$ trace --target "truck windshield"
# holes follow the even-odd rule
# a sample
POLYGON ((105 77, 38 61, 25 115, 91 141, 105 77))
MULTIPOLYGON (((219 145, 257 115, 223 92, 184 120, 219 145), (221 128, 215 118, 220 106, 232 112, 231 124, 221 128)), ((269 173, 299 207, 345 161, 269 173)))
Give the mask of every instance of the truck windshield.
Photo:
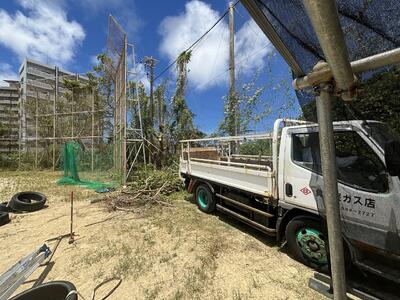
POLYGON ((378 122, 371 122, 365 121, 362 126, 368 133, 378 144, 381 148, 383 151, 385 148, 385 143, 390 140, 395 140, 400 141, 400 136, 396 133, 388 126, 384 123, 378 122))

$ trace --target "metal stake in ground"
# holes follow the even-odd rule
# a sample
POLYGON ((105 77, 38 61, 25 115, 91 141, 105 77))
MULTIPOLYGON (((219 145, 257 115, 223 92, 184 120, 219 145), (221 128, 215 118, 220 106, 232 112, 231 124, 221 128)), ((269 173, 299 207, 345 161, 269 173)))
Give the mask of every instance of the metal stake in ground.
POLYGON ((71 209, 70 213, 71 217, 70 222, 70 235, 69 244, 72 244, 74 241, 73 223, 73 201, 74 197, 73 195, 73 191, 71 191, 70 197, 71 209))

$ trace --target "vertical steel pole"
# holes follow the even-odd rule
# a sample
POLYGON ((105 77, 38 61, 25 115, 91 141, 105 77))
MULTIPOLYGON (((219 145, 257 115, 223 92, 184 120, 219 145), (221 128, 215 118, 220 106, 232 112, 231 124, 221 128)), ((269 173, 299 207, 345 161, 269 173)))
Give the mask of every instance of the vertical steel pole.
POLYGON ((19 98, 20 103, 19 106, 20 106, 19 111, 19 130, 18 137, 19 135, 18 152, 18 170, 20 170, 21 164, 21 160, 22 142, 22 106, 22 98, 23 97, 19 96, 20 100, 19 98))
POLYGON ((137 105, 139 121, 140 131, 142 142, 143 148, 142 146, 144 168, 146 171, 147 167, 146 155, 145 146, 145 139, 143 129, 142 117, 141 112, 141 105, 139 97, 138 84, 138 79, 136 68, 136 62, 134 46, 132 46, 132 54, 133 64, 135 71, 135 93, 137 105))
POLYGON ((149 118, 150 126, 153 126, 154 110, 154 70, 155 62, 152 56, 149 60, 150 76, 150 80, 149 78, 150 84, 150 101, 149 118))
POLYGON ((74 241, 73 223, 73 209, 74 195, 73 191, 71 191, 70 198, 70 235, 69 244, 73 243, 74 241))
POLYGON ((35 169, 37 169, 38 165, 38 90, 36 90, 36 99, 35 120, 35 169))
POLYGON ((123 55, 124 63, 122 67, 123 67, 123 87, 122 94, 123 92, 122 114, 122 126, 123 126, 121 134, 122 138, 122 154, 121 152, 122 160, 122 169, 123 185, 125 185, 127 181, 127 159, 126 155, 127 141, 126 143, 127 137, 127 130, 126 132, 127 122, 127 38, 125 34, 124 43, 124 51, 123 55))
MULTIPOLYGON (((320 84, 320 94, 316 97, 317 111, 319 127, 320 145, 322 169, 324 184, 324 202, 325 206, 328 231, 330 257, 334 299, 346 299, 346 283, 340 213, 339 207, 338 194, 336 160, 331 107, 331 103, 334 99, 333 90, 328 84, 320 84)), ((354 79, 342 30, 339 19, 339 15, 337 10, 336 1, 332 0, 303 0, 304 5, 326 59, 332 71, 336 87, 341 93, 342 99, 349 100, 353 97, 354 79)))
POLYGON ((95 112, 94 103, 94 96, 93 87, 91 90, 91 98, 92 102, 91 105, 92 109, 91 118, 91 155, 91 172, 94 172, 94 110, 95 112))
POLYGON ((56 118, 56 106, 58 98, 59 86, 59 70, 57 66, 55 69, 55 93, 53 103, 53 143, 52 163, 53 171, 55 171, 56 157, 56 123, 57 125, 56 118))
POLYGON ((232 161, 231 160, 231 141, 229 141, 228 144, 228 162, 232 161))
POLYGON ((187 165, 187 169, 189 172, 190 174, 191 169, 190 171, 191 167, 190 160, 190 142, 187 142, 187 159, 188 163, 187 165))
POLYGON ((340 213, 338 199, 338 195, 337 174, 334 135, 332 119, 331 104, 334 99, 329 84, 322 84, 320 93, 316 98, 317 112, 319 128, 320 152, 324 185, 324 190, 323 195, 327 222, 331 270, 334 298, 339 300, 346 299, 346 280, 344 263, 343 246, 340 213))
POLYGON ((350 90, 354 84, 354 77, 349 60, 349 58, 340 23, 335 0, 303 0, 304 5, 320 44, 327 62, 331 68, 337 87, 344 91, 350 90))

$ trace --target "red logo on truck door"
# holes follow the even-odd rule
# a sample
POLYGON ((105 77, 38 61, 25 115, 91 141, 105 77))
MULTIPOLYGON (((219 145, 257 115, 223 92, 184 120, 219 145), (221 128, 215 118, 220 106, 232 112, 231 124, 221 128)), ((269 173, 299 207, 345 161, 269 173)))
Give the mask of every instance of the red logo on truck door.
POLYGON ((305 195, 307 195, 311 193, 311 191, 306 187, 303 188, 299 190, 305 195))

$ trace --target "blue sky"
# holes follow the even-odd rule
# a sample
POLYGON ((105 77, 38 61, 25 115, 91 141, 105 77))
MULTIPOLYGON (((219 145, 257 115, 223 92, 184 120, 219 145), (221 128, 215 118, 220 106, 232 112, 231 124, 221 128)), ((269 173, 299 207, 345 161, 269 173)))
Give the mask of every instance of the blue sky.
MULTIPOLYGON (((108 15, 112 14, 127 32, 129 42, 135 45, 138 62, 146 55, 156 57, 159 61, 155 71, 156 75, 184 49, 194 41, 214 23, 228 7, 228 1, 157 1, 111 0, 12 0, 0 2, 0 80, 16 77, 19 66, 26 55, 46 63, 60 65, 64 68, 77 73, 85 73, 93 68, 94 56, 104 51, 107 38, 108 15)), ((237 90, 241 88, 242 83, 248 82, 255 72, 259 72, 257 86, 266 88, 260 98, 272 108, 272 114, 256 126, 257 132, 268 130, 277 116, 295 117, 300 113, 296 100, 294 108, 284 109, 289 97, 294 97, 293 91, 290 87, 291 75, 288 67, 279 54, 275 53, 273 47, 239 2, 236 8, 235 14, 237 90)), ((193 51, 192 60, 189 66, 189 81, 186 95, 189 108, 196 114, 195 123, 202 130, 208 133, 215 131, 223 117, 223 97, 228 91, 228 21, 226 17, 193 51)), ((160 79, 170 79, 170 96, 174 88, 174 67, 160 79)), ((142 80, 147 84, 146 74, 142 73, 142 80)), ((139 64, 139 71, 144 69, 139 64)))

